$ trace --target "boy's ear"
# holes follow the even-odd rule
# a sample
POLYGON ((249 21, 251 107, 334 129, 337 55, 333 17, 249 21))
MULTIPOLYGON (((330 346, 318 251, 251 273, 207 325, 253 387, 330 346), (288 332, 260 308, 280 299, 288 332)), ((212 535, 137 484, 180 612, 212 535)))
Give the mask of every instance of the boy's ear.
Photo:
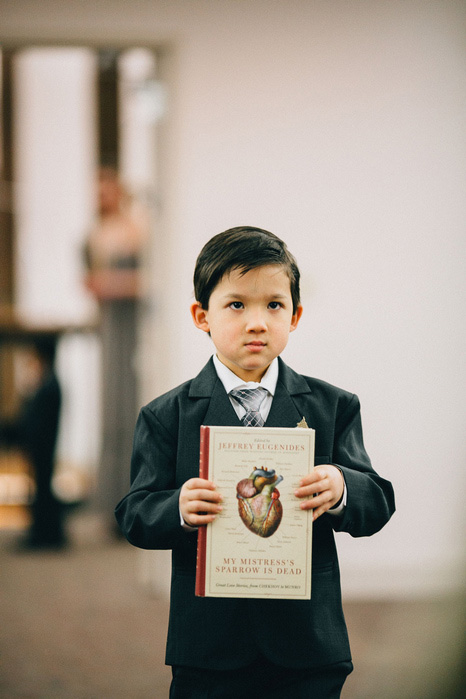
POLYGON ((207 312, 204 310, 199 302, 195 302, 190 306, 191 313, 195 326, 205 332, 209 332, 210 328, 207 318, 207 312))
POLYGON ((303 311, 303 306, 299 305, 296 310, 291 319, 290 332, 294 331, 297 327, 303 311))

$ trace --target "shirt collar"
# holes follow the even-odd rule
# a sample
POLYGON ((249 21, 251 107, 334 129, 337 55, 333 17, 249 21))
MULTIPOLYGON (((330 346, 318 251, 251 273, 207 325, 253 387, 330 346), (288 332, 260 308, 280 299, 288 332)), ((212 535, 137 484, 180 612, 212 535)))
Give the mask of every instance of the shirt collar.
POLYGON ((279 367, 277 358, 274 358, 266 372, 262 378, 260 383, 254 382, 245 382, 221 362, 215 354, 213 360, 217 374, 227 393, 234 389, 243 388, 253 389, 259 386, 266 389, 273 397, 278 379, 279 367))

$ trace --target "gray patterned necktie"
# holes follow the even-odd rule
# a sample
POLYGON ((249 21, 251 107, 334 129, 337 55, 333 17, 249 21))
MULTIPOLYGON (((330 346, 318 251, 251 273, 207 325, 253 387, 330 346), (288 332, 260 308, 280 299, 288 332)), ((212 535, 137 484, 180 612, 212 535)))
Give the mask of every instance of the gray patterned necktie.
POLYGON ((263 388, 259 387, 256 389, 234 389, 228 394, 232 397, 245 408, 246 412, 242 419, 244 426, 259 427, 264 426, 264 420, 259 411, 261 405, 267 394, 267 390, 263 388))

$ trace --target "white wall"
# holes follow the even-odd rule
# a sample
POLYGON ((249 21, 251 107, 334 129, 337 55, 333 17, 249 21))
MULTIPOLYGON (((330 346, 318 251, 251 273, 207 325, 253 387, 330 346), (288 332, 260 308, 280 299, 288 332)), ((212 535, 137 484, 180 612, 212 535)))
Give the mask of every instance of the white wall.
POLYGON ((93 307, 82 283, 82 241, 93 220, 93 180, 95 169, 95 98, 96 62, 93 53, 85 49, 57 48, 33 48, 18 52, 14 64, 14 105, 15 185, 16 265, 16 301, 19 313, 26 319, 46 323, 77 323, 87 321, 93 307), (35 283, 39 273, 42 283, 35 283))
POLYGON ((167 131, 163 209, 154 251, 159 281, 155 310, 159 330, 154 361, 163 368, 153 386, 154 395, 196 373, 210 354, 209 341, 192 327, 188 312, 192 270, 198 250, 210 236, 232 225, 250 224, 268 228, 287 240, 302 268, 305 315, 284 356, 296 369, 325 379, 360 394, 367 445, 377 470, 395 482, 398 512, 384 531, 372 539, 357 541, 338 536, 347 594, 396 595, 449 590, 462 584, 464 519, 465 415, 464 242, 466 153, 464 135, 466 98, 464 29, 466 10, 463 2, 365 0, 325 2, 294 0, 288 2, 191 0, 184 3, 101 1, 82 13, 82 3, 42 0, 40 17, 34 15, 35 3, 21 3, 21 11, 9 3, 2 15, 2 35, 17 40, 68 40, 102 42, 168 42, 172 57, 166 65, 171 87, 167 131))

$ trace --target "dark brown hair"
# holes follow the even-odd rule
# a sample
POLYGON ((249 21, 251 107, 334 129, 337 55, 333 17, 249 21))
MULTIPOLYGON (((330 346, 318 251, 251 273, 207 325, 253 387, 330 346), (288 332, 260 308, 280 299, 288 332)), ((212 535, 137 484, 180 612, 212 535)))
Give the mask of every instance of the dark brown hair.
POLYGON ((299 287, 300 273, 295 259, 284 242, 271 232, 255 227, 243 226, 227 230, 211 238, 202 249, 197 259, 194 275, 194 287, 195 297, 203 309, 207 310, 212 292, 225 275, 234 270, 240 270, 243 275, 253 269, 267 265, 277 265, 281 266, 289 278, 294 314, 300 303, 300 291, 299 287))

